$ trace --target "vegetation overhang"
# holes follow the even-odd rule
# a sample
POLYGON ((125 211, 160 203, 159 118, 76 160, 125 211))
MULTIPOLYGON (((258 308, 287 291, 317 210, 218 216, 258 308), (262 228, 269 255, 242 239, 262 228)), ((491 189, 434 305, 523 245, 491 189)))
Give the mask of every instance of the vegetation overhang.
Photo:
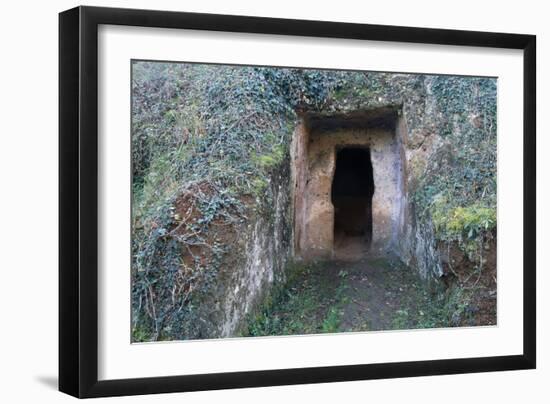
POLYGON ((320 112, 307 112, 303 114, 303 118, 309 131, 322 132, 329 132, 337 130, 346 129, 381 128, 393 131, 395 128, 397 119, 401 109, 400 105, 390 105, 382 107, 367 109, 357 110, 349 112, 326 113, 320 112))

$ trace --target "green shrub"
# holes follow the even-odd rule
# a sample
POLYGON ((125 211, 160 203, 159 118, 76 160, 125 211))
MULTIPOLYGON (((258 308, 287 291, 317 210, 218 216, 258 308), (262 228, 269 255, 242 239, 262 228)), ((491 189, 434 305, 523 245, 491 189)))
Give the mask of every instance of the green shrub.
POLYGON ((461 206, 447 209, 440 204, 436 204, 432 216, 436 232, 440 239, 449 240, 462 240, 467 239, 474 240, 484 232, 493 230, 496 226, 496 209, 483 206, 479 204, 475 204, 461 208, 461 206))

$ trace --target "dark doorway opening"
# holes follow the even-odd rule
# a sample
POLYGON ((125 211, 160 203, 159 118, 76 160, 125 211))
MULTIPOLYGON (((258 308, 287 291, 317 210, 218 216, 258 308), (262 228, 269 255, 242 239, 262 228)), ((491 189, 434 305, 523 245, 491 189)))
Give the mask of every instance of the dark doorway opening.
POLYGON ((375 190, 370 152, 370 148, 362 147, 346 147, 337 151, 336 164, 332 185, 331 197, 334 208, 334 243, 335 251, 339 250, 363 248, 369 246, 372 239, 372 198, 375 190))

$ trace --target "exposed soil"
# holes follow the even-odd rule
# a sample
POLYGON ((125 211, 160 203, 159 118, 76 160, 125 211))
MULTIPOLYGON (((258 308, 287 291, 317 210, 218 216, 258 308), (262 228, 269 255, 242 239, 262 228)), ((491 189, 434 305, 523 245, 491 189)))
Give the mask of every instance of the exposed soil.
MULTIPOLYGON (((181 257, 180 278, 186 280, 185 285, 180 289, 186 292, 197 286, 203 278, 204 269, 209 266, 214 258, 214 249, 219 246, 228 245, 239 245, 239 226, 243 225, 236 220, 238 212, 228 212, 232 215, 218 215, 211 220, 206 229, 202 228, 200 220, 205 216, 199 207, 199 198, 212 195, 215 191, 209 183, 204 182, 195 184, 189 189, 182 193, 175 201, 172 216, 173 222, 168 234, 171 237, 179 238, 181 242, 181 257)), ((238 254, 226 254, 226 265, 219 272, 220 277, 225 276, 225 270, 241 258, 238 254)), ((246 205, 249 201, 244 198, 241 202, 246 205)), ((222 288, 225 283, 219 282, 218 288, 222 288)))
POLYGON ((497 313, 497 282, 496 259, 496 234, 491 234, 485 242, 480 254, 476 258, 476 262, 472 262, 456 243, 448 245, 441 245, 440 249, 446 253, 445 256, 444 269, 447 275, 446 283, 448 287, 458 287, 462 288, 468 292, 468 316, 464 316, 461 320, 461 325, 495 325, 497 313), (478 270, 479 266, 482 270, 478 270))
MULTIPOLYGON (((416 274, 392 256, 366 259, 355 262, 335 263, 348 273, 348 289, 349 302, 344 308, 340 330, 345 331, 374 330, 383 330, 400 328, 396 321, 401 312, 413 316, 420 315, 418 305, 422 306, 428 298, 427 291, 420 288, 420 280, 416 274)), ((410 327, 414 324, 405 324, 410 327)))
POLYGON ((335 233, 334 248, 334 257, 336 261, 357 261, 365 257, 369 249, 369 242, 365 236, 350 236, 342 232, 335 233))

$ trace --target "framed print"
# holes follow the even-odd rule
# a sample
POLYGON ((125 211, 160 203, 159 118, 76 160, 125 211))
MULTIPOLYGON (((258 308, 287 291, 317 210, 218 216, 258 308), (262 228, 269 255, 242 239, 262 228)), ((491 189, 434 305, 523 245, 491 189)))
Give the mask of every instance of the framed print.
POLYGON ((535 36, 525 35, 157 11, 79 7, 59 14, 60 150, 59 389, 78 398, 525 369, 536 367, 535 292, 535 36))

